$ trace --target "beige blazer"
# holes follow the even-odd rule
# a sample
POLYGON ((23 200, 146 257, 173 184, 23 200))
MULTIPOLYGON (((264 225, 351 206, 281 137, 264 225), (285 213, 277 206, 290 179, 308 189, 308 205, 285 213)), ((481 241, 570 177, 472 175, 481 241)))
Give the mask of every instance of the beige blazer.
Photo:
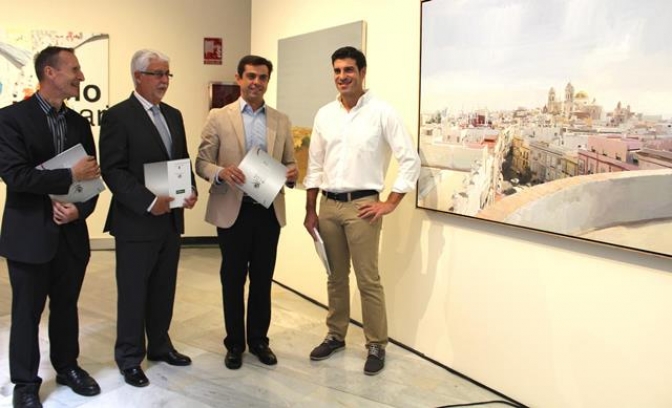
MULTIPOLYGON (((239 99, 230 104, 218 109, 211 110, 206 120, 201 136, 201 142, 195 165, 197 174, 211 183, 205 218, 206 222, 221 228, 228 228, 233 225, 240 211, 243 194, 241 190, 234 188, 223 182, 219 185, 215 183, 217 173, 224 167, 231 165, 238 165, 245 155, 245 137, 239 99)), ((294 155, 293 140, 291 132, 291 124, 288 117, 267 105, 266 110, 266 120, 267 128, 266 133, 268 153, 276 159, 288 167, 296 166, 294 155)), ((286 225, 284 191, 284 186, 275 199, 273 205, 278 222, 282 226, 286 225)))

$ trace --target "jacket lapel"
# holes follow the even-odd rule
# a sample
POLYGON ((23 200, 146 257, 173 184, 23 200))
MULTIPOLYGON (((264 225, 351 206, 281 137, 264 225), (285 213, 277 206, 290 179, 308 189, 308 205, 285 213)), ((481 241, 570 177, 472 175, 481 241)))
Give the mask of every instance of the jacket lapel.
POLYGON ((234 103, 229 105, 228 114, 232 124, 237 137, 241 155, 242 158, 246 152, 246 148, 244 127, 242 119, 242 114, 240 111, 240 107, 239 103, 234 103))
POLYGON ((28 109, 28 115, 30 119, 31 126, 35 127, 35 131, 27 133, 29 135, 35 135, 38 137, 30 142, 35 144, 36 156, 41 163, 55 156, 56 154, 53 137, 49 128, 46 116, 35 96, 33 96, 29 101, 30 105, 30 109, 28 109))
POLYGON ((266 135, 267 151, 269 155, 274 156, 274 146, 276 138, 276 134, 277 124, 278 119, 275 111, 267 106, 266 109, 266 135))

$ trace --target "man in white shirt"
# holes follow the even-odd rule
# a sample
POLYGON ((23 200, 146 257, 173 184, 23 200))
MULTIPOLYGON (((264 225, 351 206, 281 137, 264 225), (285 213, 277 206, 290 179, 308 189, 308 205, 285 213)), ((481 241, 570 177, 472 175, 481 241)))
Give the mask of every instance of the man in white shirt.
POLYGON ((364 331, 368 353, 363 372, 368 375, 375 375, 384 368, 385 348, 388 342, 384 293, 378 270, 378 252, 382 217, 395 209, 406 193, 414 189, 420 172, 420 158, 400 118, 393 108, 363 88, 366 71, 366 58, 362 52, 352 47, 344 47, 333 52, 332 61, 335 84, 339 93, 338 98, 320 109, 316 115, 310 144, 308 170, 304 183, 307 190, 306 216, 303 224, 315 240, 314 230, 318 229, 324 241, 332 272, 327 281, 329 306, 327 321, 328 333, 324 341, 310 353, 311 360, 324 360, 344 347, 350 315, 349 276, 351 259, 361 297, 364 331), (384 189, 384 178, 392 153, 399 164, 399 172, 386 201, 379 200, 379 193, 384 189), (319 220, 316 208, 319 189, 321 193, 319 220))

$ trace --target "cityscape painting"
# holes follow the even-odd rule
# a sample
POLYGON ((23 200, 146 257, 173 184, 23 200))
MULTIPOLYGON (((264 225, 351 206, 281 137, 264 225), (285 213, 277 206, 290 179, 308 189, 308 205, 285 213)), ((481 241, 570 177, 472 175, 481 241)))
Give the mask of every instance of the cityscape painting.
POLYGON ((665 0, 636 1, 632 0, 427 0, 422 3, 422 24, 419 147, 422 163, 417 195, 417 207, 499 222, 672 256, 672 123, 672 50, 666 42, 672 37, 672 2, 665 0))

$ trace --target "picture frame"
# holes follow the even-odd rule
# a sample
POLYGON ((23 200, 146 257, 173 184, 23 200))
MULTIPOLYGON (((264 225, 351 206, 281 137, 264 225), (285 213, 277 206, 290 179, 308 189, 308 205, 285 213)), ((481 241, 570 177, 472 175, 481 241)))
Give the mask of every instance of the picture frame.
POLYGON ((653 0, 644 8, 629 0, 612 5, 596 0, 586 0, 580 11, 562 0, 545 0, 538 2, 476 0, 466 3, 443 0, 426 0, 421 3, 421 60, 418 147, 422 162, 415 207, 576 238, 672 257, 672 240, 667 238, 672 218, 672 81, 668 74, 672 68, 672 53, 662 40, 672 35, 672 28, 658 10, 668 7, 664 0, 653 0))
POLYGON ((240 88, 237 84, 230 82, 210 82, 208 87, 209 101, 209 109, 221 108, 237 100, 240 96, 240 88))

